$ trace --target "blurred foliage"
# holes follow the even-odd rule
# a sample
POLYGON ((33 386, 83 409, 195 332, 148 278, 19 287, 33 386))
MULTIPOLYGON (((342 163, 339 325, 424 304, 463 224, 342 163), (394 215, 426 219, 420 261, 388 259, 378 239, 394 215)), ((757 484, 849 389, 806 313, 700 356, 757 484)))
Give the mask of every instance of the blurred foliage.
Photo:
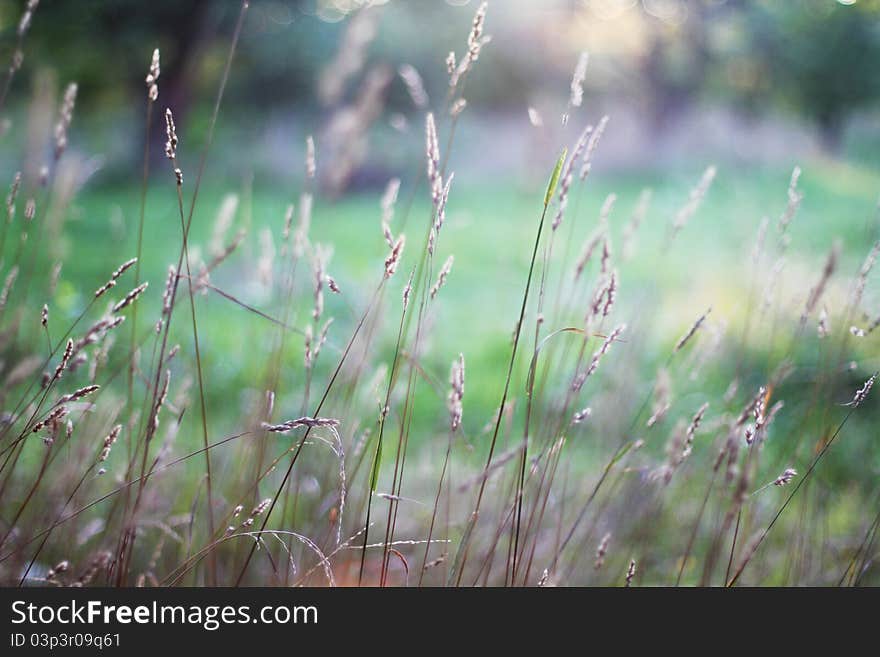
POLYGON ((796 3, 762 2, 747 3, 745 30, 750 51, 760 58, 772 94, 791 108, 817 122, 829 147, 834 148, 838 146, 844 121, 848 113, 880 98, 880 79, 876 72, 876 63, 880 58, 880 2, 863 1, 848 6, 840 3, 814 0, 796 3))
MULTIPOLYGON (((674 117, 685 104, 710 98, 755 113, 777 106, 818 124, 827 145, 835 149, 849 114, 878 100, 880 79, 873 70, 880 53, 880 0, 805 0, 797 3, 762 0, 555 0, 539 3, 507 0, 504 7, 491 10, 487 29, 498 37, 488 55, 492 64, 481 67, 468 91, 469 101, 502 108, 526 102, 545 88, 564 89, 578 50, 588 50, 593 58, 618 73, 603 78, 601 63, 588 74, 588 87, 605 95, 634 95, 641 98, 657 126, 674 117)), ((222 69, 228 38, 237 15, 238 2, 213 0, 154 0, 147 4, 137 0, 85 1, 73 3, 44 3, 38 8, 25 50, 25 68, 55 67, 60 83, 74 79, 80 83, 82 105, 125 107, 144 87, 140 71, 145 72, 152 47, 160 46, 163 61, 162 88, 164 100, 184 113, 195 99, 209 98, 222 69)), ((314 108, 321 72, 344 46, 346 30, 360 6, 379 4, 363 11, 377 13, 378 27, 365 52, 366 65, 411 63, 423 74, 428 90, 445 88, 443 59, 450 48, 462 49, 473 3, 420 0, 383 2, 324 0, 260 0, 252 3, 230 87, 230 101, 251 107, 296 106, 314 108)), ((15 28, 24 3, 18 0, 0 0, 0 57, 8 57, 14 45, 15 28)), ((408 106, 404 87, 395 83, 388 92, 392 110, 408 106)))
POLYGON ((644 45, 633 58, 637 63, 640 85, 657 124, 675 114, 684 104, 700 97, 726 101, 755 114, 775 105, 818 124, 827 147, 837 149, 847 116, 880 98, 880 81, 874 66, 880 55, 880 1, 841 2, 834 0, 805 0, 801 2, 778 2, 771 0, 700 0, 662 3, 642 1, 644 45), (677 14, 667 6, 682 6, 677 14), (659 12, 659 4, 668 8, 659 12))

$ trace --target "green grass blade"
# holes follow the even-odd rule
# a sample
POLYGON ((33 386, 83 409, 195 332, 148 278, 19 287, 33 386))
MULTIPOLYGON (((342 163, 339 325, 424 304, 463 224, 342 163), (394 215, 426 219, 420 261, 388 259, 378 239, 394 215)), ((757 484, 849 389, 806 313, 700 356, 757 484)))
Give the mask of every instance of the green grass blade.
POLYGON ((377 444, 376 452, 375 453, 370 478, 370 487, 372 492, 376 492, 382 457, 382 442, 381 437, 377 444))
POLYGON ((544 202, 544 207, 548 206, 557 186, 560 177, 561 171, 567 156, 567 148, 564 147, 557 161, 549 182, 545 195, 544 202))

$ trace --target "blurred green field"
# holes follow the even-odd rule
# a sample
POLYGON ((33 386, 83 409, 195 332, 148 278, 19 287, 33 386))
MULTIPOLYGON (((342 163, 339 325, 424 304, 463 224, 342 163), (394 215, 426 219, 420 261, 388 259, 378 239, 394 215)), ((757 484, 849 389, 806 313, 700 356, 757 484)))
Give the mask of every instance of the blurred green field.
MULTIPOLYGON (((771 398, 786 401, 767 441, 755 487, 790 466, 803 473, 846 410, 840 407, 880 364, 875 332, 837 352, 839 342, 817 338, 814 317, 798 340, 792 341, 797 317, 835 239, 842 245, 840 265, 822 301, 836 317, 843 313, 850 285, 878 233, 877 194, 880 170, 864 164, 818 159, 801 163, 803 202, 790 227, 791 240, 778 286, 772 285, 776 224, 786 205, 790 170, 720 165, 714 184, 690 223, 670 243, 669 226, 705 167, 703 163, 664 173, 593 173, 579 192, 576 186, 563 223, 555 235, 548 228, 542 245, 553 243, 544 311, 553 318, 558 297, 565 312, 542 330, 544 335, 564 326, 579 326, 597 276, 595 257, 588 274, 589 284, 571 288, 573 262, 597 224, 600 208, 610 193, 618 196, 608 222, 620 284, 612 321, 629 325, 581 397, 594 410, 589 422, 567 430, 565 489, 584 499, 619 438, 646 438, 636 468, 624 470, 605 496, 643 495, 655 464, 662 463, 675 419, 688 418, 707 399, 712 405, 696 446, 705 465, 725 414, 738 413, 743 398, 767 383, 788 355, 796 369, 771 398), (624 435, 625 418, 637 418, 664 364, 675 382, 670 418, 652 432, 634 423, 624 435), (624 232, 643 189, 652 189, 652 202, 628 254, 624 249, 624 232), (713 313, 688 349, 670 360, 672 346, 710 305, 713 313), (756 264, 751 255, 762 216, 771 219, 764 255, 756 264), (831 376, 828 368, 842 358, 853 358, 854 366, 831 376), (739 393, 727 397, 735 375, 739 393)), ((487 427, 499 401, 545 182, 537 178, 479 185, 456 179, 437 249, 434 270, 451 254, 456 258, 449 279, 428 311, 419 356, 406 497, 418 503, 408 508, 403 531, 416 532, 429 518, 437 467, 444 455, 449 418, 446 403, 450 362, 463 352, 468 366, 463 423, 452 457, 456 473, 478 472, 484 464, 490 438, 487 427)), ((326 294, 325 316, 335 319, 315 371, 308 404, 304 405, 303 329, 311 322, 313 276, 307 256, 296 269, 296 300, 276 394, 274 418, 281 420, 311 413, 382 273, 387 250, 380 228, 380 188, 330 201, 316 194, 309 241, 333 249, 326 270, 339 284, 342 295, 326 294)), ((239 205, 226 239, 243 229, 248 235, 238 250, 211 275, 211 284, 270 317, 279 317, 280 239, 287 203, 300 204, 301 183, 219 182, 209 172, 196 209, 190 243, 192 265, 196 271, 213 238, 217 212, 228 194, 238 194, 239 205), (274 237, 275 286, 268 288, 258 271, 267 229, 274 237)), ((196 298, 211 443, 247 429, 265 392, 263 384, 279 331, 278 325, 210 290, 196 298)), ((114 267, 135 254, 140 190, 132 186, 85 185, 71 201, 61 235, 43 254, 42 267, 60 258, 64 263, 58 290, 50 306, 52 328, 73 322, 114 267)), ((393 354, 402 288, 417 260, 430 210, 426 189, 404 178, 391 230, 409 237, 403 261, 374 311, 370 348, 353 352, 348 367, 365 367, 356 391, 337 390, 320 415, 340 418, 355 495, 366 472, 357 468, 360 437, 375 423, 393 354)), ((869 403, 850 419, 843 438, 815 473, 809 502, 827 508, 825 532, 846 537, 861 531, 880 461, 875 442, 878 406, 869 403)), ((139 332, 147 338, 141 359, 149 359, 168 266, 176 261, 180 246, 180 227, 174 182, 156 171, 148 193, 141 276, 151 284, 139 301, 139 332)), ((169 344, 179 343, 169 414, 182 418, 171 449, 178 456, 200 449, 202 438, 188 302, 182 287, 169 344)), ((574 341, 560 334, 542 351, 541 394, 534 424, 552 416, 566 388, 574 341)), ((103 407, 125 408, 125 359, 130 337, 131 314, 116 338, 101 397, 103 407)), ((177 468, 169 509, 184 515, 200 494, 204 463, 191 458, 177 468)), ((535 283, 510 395, 521 418, 542 265, 535 283)), ((213 451, 214 477, 221 482, 236 482, 250 467, 251 452, 232 446, 213 451)), ((334 465, 320 452, 300 466, 297 486, 320 488, 335 481, 334 465)), ((680 508, 663 510, 664 523, 697 516, 702 483, 682 482, 680 508)), ((654 555, 681 550, 679 533, 652 536, 654 555)), ((770 560, 760 575, 767 584, 787 584, 789 571, 770 560)), ((865 308, 880 306, 876 272, 867 283, 865 308)), ((773 491, 754 503, 755 515, 769 512, 779 495, 773 491)), ((406 385, 398 383, 391 404, 397 426, 406 385)), ((264 443, 273 455, 282 454, 288 442, 273 436, 264 443)), ((648 581, 666 584, 665 564, 645 562, 643 567, 660 569, 648 581)), ((501 439, 495 460, 515 443, 516 428, 501 439)), ((28 449, 22 462, 36 468, 41 449, 28 449)), ((123 296, 130 279, 111 292, 107 305, 123 296)), ((44 336, 34 330, 26 340, 44 350, 44 336)), ((384 468, 378 490, 390 487, 391 467, 384 468)), ((30 307, 38 307, 41 291, 32 289, 30 307)), ((625 502, 622 508, 638 508, 645 500, 625 502)))
POLYGON ((17 35, 0 104, 0 179, 12 181, 0 245, 0 372, 1 581, 22 584, 335 584, 371 584, 438 585, 849 584, 877 583, 878 396, 868 394, 880 370, 880 159, 879 86, 869 65, 880 51, 876 5, 822 2, 782 9, 764 2, 632 3, 511 2, 496 14, 480 2, 411 3, 243 3, 238 20, 229 4, 207 0, 192 9, 161 1, 147 13, 95 6, 85 18, 58 7, 23 10, 0 0, 0 32, 17 35), (198 295, 192 302, 182 281, 172 313, 162 296, 182 249, 181 220, 199 189, 187 248, 198 295), (564 144, 590 178, 545 192, 549 174, 564 144), (383 236, 381 195, 393 176, 402 180, 388 235, 383 236), (142 202, 146 208, 140 264, 101 287, 118 266, 138 254, 142 202), (207 279, 201 272, 239 233, 245 238, 207 279), (290 238, 311 195, 315 197, 305 241, 290 238), (436 299, 425 293, 450 257, 455 263, 436 299), (389 248, 404 233, 407 247, 390 280, 389 248), (581 276, 574 264, 591 237, 595 252, 581 276), (313 337, 329 319, 329 334, 317 359, 313 337), (416 289, 405 312, 402 291, 417 271, 416 289), (142 280, 150 286, 131 306, 127 294, 142 280), (151 167, 142 198, 142 161, 151 167), (160 318, 173 322, 165 345, 160 318), (533 242, 544 208, 541 244, 533 242))
MULTIPOLYGON (((703 169, 697 164, 691 169, 649 174, 591 175, 582 193, 576 190, 556 239, 547 298, 555 299, 557 286, 570 280, 572 263, 597 222, 600 206, 610 192, 618 197, 609 221, 616 251, 622 251, 622 233, 642 189, 653 189, 653 201, 635 240, 635 253, 621 266, 618 316, 631 325, 629 343, 644 390, 648 390, 658 365, 689 324, 710 305, 713 320, 724 320, 731 336, 740 331, 749 301, 744 294, 751 283, 760 287, 767 271, 753 271, 749 258, 761 217, 768 216, 773 227, 785 206, 790 171, 722 166, 702 207, 670 247, 667 241, 669 223, 703 169)), ((438 383, 434 401, 418 405, 420 436, 442 428, 449 362, 462 351, 469 367, 465 425, 475 432, 497 407, 517 305, 522 291, 542 195, 539 181, 479 186, 456 180, 439 244, 436 268, 450 253, 455 256, 454 268, 431 316, 423 366, 438 383)), ((877 201, 880 171, 868 166, 818 159, 803 164, 803 204, 791 228, 792 240, 781 299, 798 301, 817 277, 832 239, 843 240, 841 277, 854 275, 878 232, 877 201)), ((327 317, 336 317, 316 381, 324 381, 381 275, 386 249, 379 226, 379 190, 332 202, 316 198, 310 237, 312 243, 333 247, 328 269, 344 293, 327 297, 327 317)), ((252 385, 266 364, 260 355, 279 332, 276 326, 211 291, 197 301, 212 430, 217 436, 234 433, 259 391, 252 385)), ((65 263, 55 311, 73 318, 87 300, 86 293, 106 279, 108 264, 134 255, 139 201, 138 187, 85 187, 75 199, 65 231, 65 263)), ((211 238, 215 216, 225 194, 238 193, 241 199, 230 236, 243 227, 249 235, 237 252, 212 275, 211 283, 273 317, 278 300, 258 281, 259 233, 268 228, 278 242, 287 202, 299 203, 298 186, 220 185, 211 180, 201 191, 191 239, 194 261, 211 238)), ((176 259, 181 238, 174 185, 155 183, 148 193, 142 276, 152 284, 141 303, 142 325, 156 321, 167 266, 176 259)), ((384 301, 388 312, 372 362, 390 362, 401 289, 414 262, 429 211, 425 190, 404 179, 392 228, 411 237, 404 261, 384 301)), ((279 406, 283 416, 299 413, 303 381, 301 335, 288 342, 279 406)), ((748 345, 757 378, 788 344, 754 330, 748 345)), ((303 329, 311 308, 311 275, 304 266, 298 272, 299 315, 290 323, 303 329)), ((173 332, 185 358, 193 358, 189 322, 178 317, 173 332)), ((852 346, 863 351, 854 381, 880 362, 867 340, 852 346)), ((816 344, 811 330, 802 355, 810 361, 816 344)), ((702 382, 723 392, 729 381, 702 382)), ((196 425, 180 439, 198 441, 196 425)), ((520 358, 520 382, 527 363, 520 358)), ((868 301, 878 299, 869 286, 868 301)))

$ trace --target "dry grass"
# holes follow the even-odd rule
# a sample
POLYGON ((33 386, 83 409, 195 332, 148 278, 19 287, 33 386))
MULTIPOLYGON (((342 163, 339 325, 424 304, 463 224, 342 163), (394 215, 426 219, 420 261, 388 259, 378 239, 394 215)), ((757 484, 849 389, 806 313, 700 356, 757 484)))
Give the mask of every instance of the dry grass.
MULTIPOLYGON (((367 15, 353 21, 342 48, 322 80, 323 93, 334 95, 347 79, 363 74, 365 83, 347 114, 347 145, 324 164, 320 141, 309 137, 303 147, 304 184, 273 230, 260 235, 259 261, 251 263, 273 303, 261 306, 212 284, 211 274, 237 257, 250 238, 240 231, 230 241, 237 199, 224 201, 209 245, 192 244, 190 234, 201 182, 247 5, 245 1, 230 43, 226 67, 198 167, 168 108, 163 110, 158 49, 146 76, 146 130, 165 129, 171 171, 153 173, 144 153, 136 252, 106 263, 108 276, 69 326, 56 325, 54 307, 59 266, 52 261, 52 231, 72 200, 58 180, 74 118, 77 86, 70 83, 56 112, 50 160, 38 174, 18 173, 11 182, 0 250, 5 255, 0 310, 2 424, 0 428, 0 582, 9 585, 431 585, 850 584, 875 582, 879 514, 841 521, 833 491, 819 479, 828 450, 843 449, 849 419, 867 410, 876 373, 864 372, 857 387, 850 369, 852 340, 877 338, 862 305, 880 245, 870 249, 861 268, 848 277, 835 244, 809 286, 785 300, 777 287, 802 198, 795 168, 775 235, 765 221, 755 247, 743 247, 741 277, 750 280, 752 310, 736 345, 721 341, 715 312, 677 318, 682 338, 669 346, 662 367, 649 377, 631 373, 652 321, 617 301, 627 295, 627 260, 650 213, 651 192, 643 193, 616 252, 611 237, 612 194, 602 208, 577 259, 559 231, 564 223, 584 222, 577 208, 609 117, 580 130, 569 155, 546 154, 547 192, 535 201, 535 237, 519 306, 511 309, 505 371, 495 372, 498 406, 488 419, 470 411, 465 386, 466 343, 459 354, 438 355, 452 372, 433 371, 428 357, 440 305, 457 303, 442 288, 455 273, 443 242, 447 205, 455 199, 451 152, 469 75, 488 43, 486 3, 477 9, 463 54, 450 53, 444 103, 433 108, 419 72, 405 64, 398 71, 426 128, 425 162, 413 165, 414 188, 431 199, 430 217, 410 216, 411 200, 397 205, 401 181, 393 178, 382 197, 376 239, 388 248, 363 296, 340 287, 332 276, 331 248, 308 237, 322 168, 333 169, 329 185, 353 166, 368 127, 381 113, 388 72, 360 70, 364 41, 374 33, 367 15), (216 391, 202 349, 223 326, 199 322, 201 297, 212 292, 274 331, 271 342, 244 346, 262 366, 251 385, 260 392, 235 427, 220 428, 209 412, 216 391), (177 202, 181 235, 165 281, 141 281, 148 180, 159 175, 177 202), (757 367, 746 358, 751 339, 768 325, 790 345, 757 367), (338 295, 349 317, 329 318, 324 295, 338 295), (158 317, 138 309, 163 289, 158 317), (183 421, 195 393, 197 389, 198 426, 183 421), (720 392, 708 381, 708 370, 730 384, 720 392), (383 359, 382 340, 393 340, 392 358, 383 359), (181 312, 189 314, 188 330, 176 330, 181 312), (821 348, 819 366, 804 356, 821 348)), ((639 257, 661 259, 675 237, 697 219, 717 171, 710 166, 668 223, 666 244, 639 257)), ((588 58, 578 60, 563 121, 578 122, 588 58)), ((0 101, 1 108, 20 63, 34 2, 28 5, 0 101)))

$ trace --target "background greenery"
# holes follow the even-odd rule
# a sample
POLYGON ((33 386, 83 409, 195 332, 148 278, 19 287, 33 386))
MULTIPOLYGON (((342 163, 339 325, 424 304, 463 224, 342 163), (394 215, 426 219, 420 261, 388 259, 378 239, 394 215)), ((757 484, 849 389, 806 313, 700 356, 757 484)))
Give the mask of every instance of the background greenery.
MULTIPOLYGON (((585 188, 572 199, 554 258, 575 254, 592 230, 607 194, 618 195, 609 225, 617 249, 641 191, 650 188, 654 198, 621 277, 619 314, 635 318, 623 351, 632 357, 627 374, 603 373, 603 390, 625 387, 635 380, 647 387, 677 339, 707 306, 726 328, 729 345, 676 402, 683 414, 696 395, 723 395, 733 366, 743 369, 743 389, 760 386, 790 343, 766 326, 737 348, 750 306, 749 290, 768 284, 748 260, 762 216, 774 223, 785 208, 791 168, 801 165, 804 200, 795 221, 779 306, 791 319, 835 238, 844 246, 840 273, 854 276, 880 231, 877 207, 880 177, 880 72, 880 2, 663 1, 529 2, 516 0, 490 10, 487 31, 493 35, 467 87, 468 104, 449 160, 456 176, 439 257, 455 254, 454 270, 440 296, 422 365, 431 384, 421 389, 414 441, 432 455, 447 421, 444 406, 449 363, 461 350, 467 354, 466 441, 479 446, 480 430, 497 406, 546 173, 559 143, 571 143, 583 125, 608 113, 612 118, 585 188), (672 246, 667 241, 669 223, 708 163, 718 164, 717 178, 699 211, 672 246), (581 49, 591 52, 584 103, 564 129, 560 124, 572 69, 581 49), (535 106, 544 117, 544 130, 529 125, 526 108, 535 106), (617 113, 638 118, 638 132, 624 119, 618 131, 617 113), (775 147, 758 135, 777 134, 775 147)), ((359 2, 253 2, 194 218, 191 243, 204 252, 213 232, 215 214, 229 192, 240 197, 233 227, 249 234, 240 251, 212 276, 212 283, 270 316, 276 300, 254 271, 263 228, 280 233, 286 204, 300 202, 305 135, 316 134, 319 182, 310 240, 334 246, 328 269, 344 292, 328 298, 327 314, 338 319, 325 349, 338 354, 380 275, 387 250, 379 228, 381 190, 392 175, 403 179, 394 228, 417 236, 431 215, 423 179, 422 117, 397 75, 389 77, 382 114, 366 131, 366 153, 340 185, 329 179, 337 164, 331 128, 335 117, 358 97, 361 73, 412 63, 421 73, 433 105, 441 105, 447 82, 442 58, 452 47, 461 52, 475 3, 392 0, 361 11, 359 2), (333 101, 321 101, 319 80, 352 23, 370 11, 375 31, 359 72, 333 101)), ((69 156, 79 165, 64 231, 48 246, 39 266, 65 261, 53 314, 72 321, 115 266, 135 253, 145 101, 143 79, 154 46, 162 51, 159 105, 173 107, 181 140, 181 167, 192 182, 237 9, 237 2, 113 2, 49 3, 39 6, 22 70, 10 97, 9 125, 0 162, 0 179, 9 180, 24 155, 32 151, 33 94, 41 88, 55 98, 71 79, 80 85, 69 156)), ((256 388, 275 326, 210 291, 198 303, 213 432, 232 434, 262 391, 256 388)), ((161 117, 154 115, 142 277, 152 283, 140 310, 149 322, 158 316, 165 271, 177 253, 180 231, 173 177, 162 155, 164 132, 161 117)), ((822 480, 839 491, 842 525, 861 523, 880 465, 876 442, 877 404, 871 402, 851 423, 850 447, 832 454, 822 480)), ((833 404, 842 404, 880 363, 876 334, 850 345, 856 367, 840 376, 833 404)), ((285 353, 285 379, 277 402, 286 417, 297 415, 302 395, 302 341, 293 340, 285 353)), ((812 329, 796 350, 805 376, 789 385, 808 383, 828 354, 812 329)), ((1 2, 2 61, 11 49, 21 3, 1 2)), ((808 413, 810 400, 794 401, 779 422, 782 435, 808 413)), ((200 445, 196 412, 183 418, 182 445, 200 445)), ((383 332, 374 361, 389 361, 393 350, 393 318, 383 332)), ((311 306, 309 281, 303 276, 296 326, 306 321, 311 306)), ((394 318, 405 276, 397 276, 384 300, 394 318)), ((193 359, 187 323, 177 318, 182 358, 193 359)), ((578 453, 590 466, 601 446, 584 445, 578 453)), ((772 462, 786 465, 786 448, 769 445, 772 462)), ((873 284, 865 297, 876 312, 880 298, 873 284)), ((317 375, 328 377, 334 358, 324 358, 317 375)), ((598 408, 600 418, 634 409, 598 408)), ((416 260, 411 251, 400 270, 407 272, 416 260)))

